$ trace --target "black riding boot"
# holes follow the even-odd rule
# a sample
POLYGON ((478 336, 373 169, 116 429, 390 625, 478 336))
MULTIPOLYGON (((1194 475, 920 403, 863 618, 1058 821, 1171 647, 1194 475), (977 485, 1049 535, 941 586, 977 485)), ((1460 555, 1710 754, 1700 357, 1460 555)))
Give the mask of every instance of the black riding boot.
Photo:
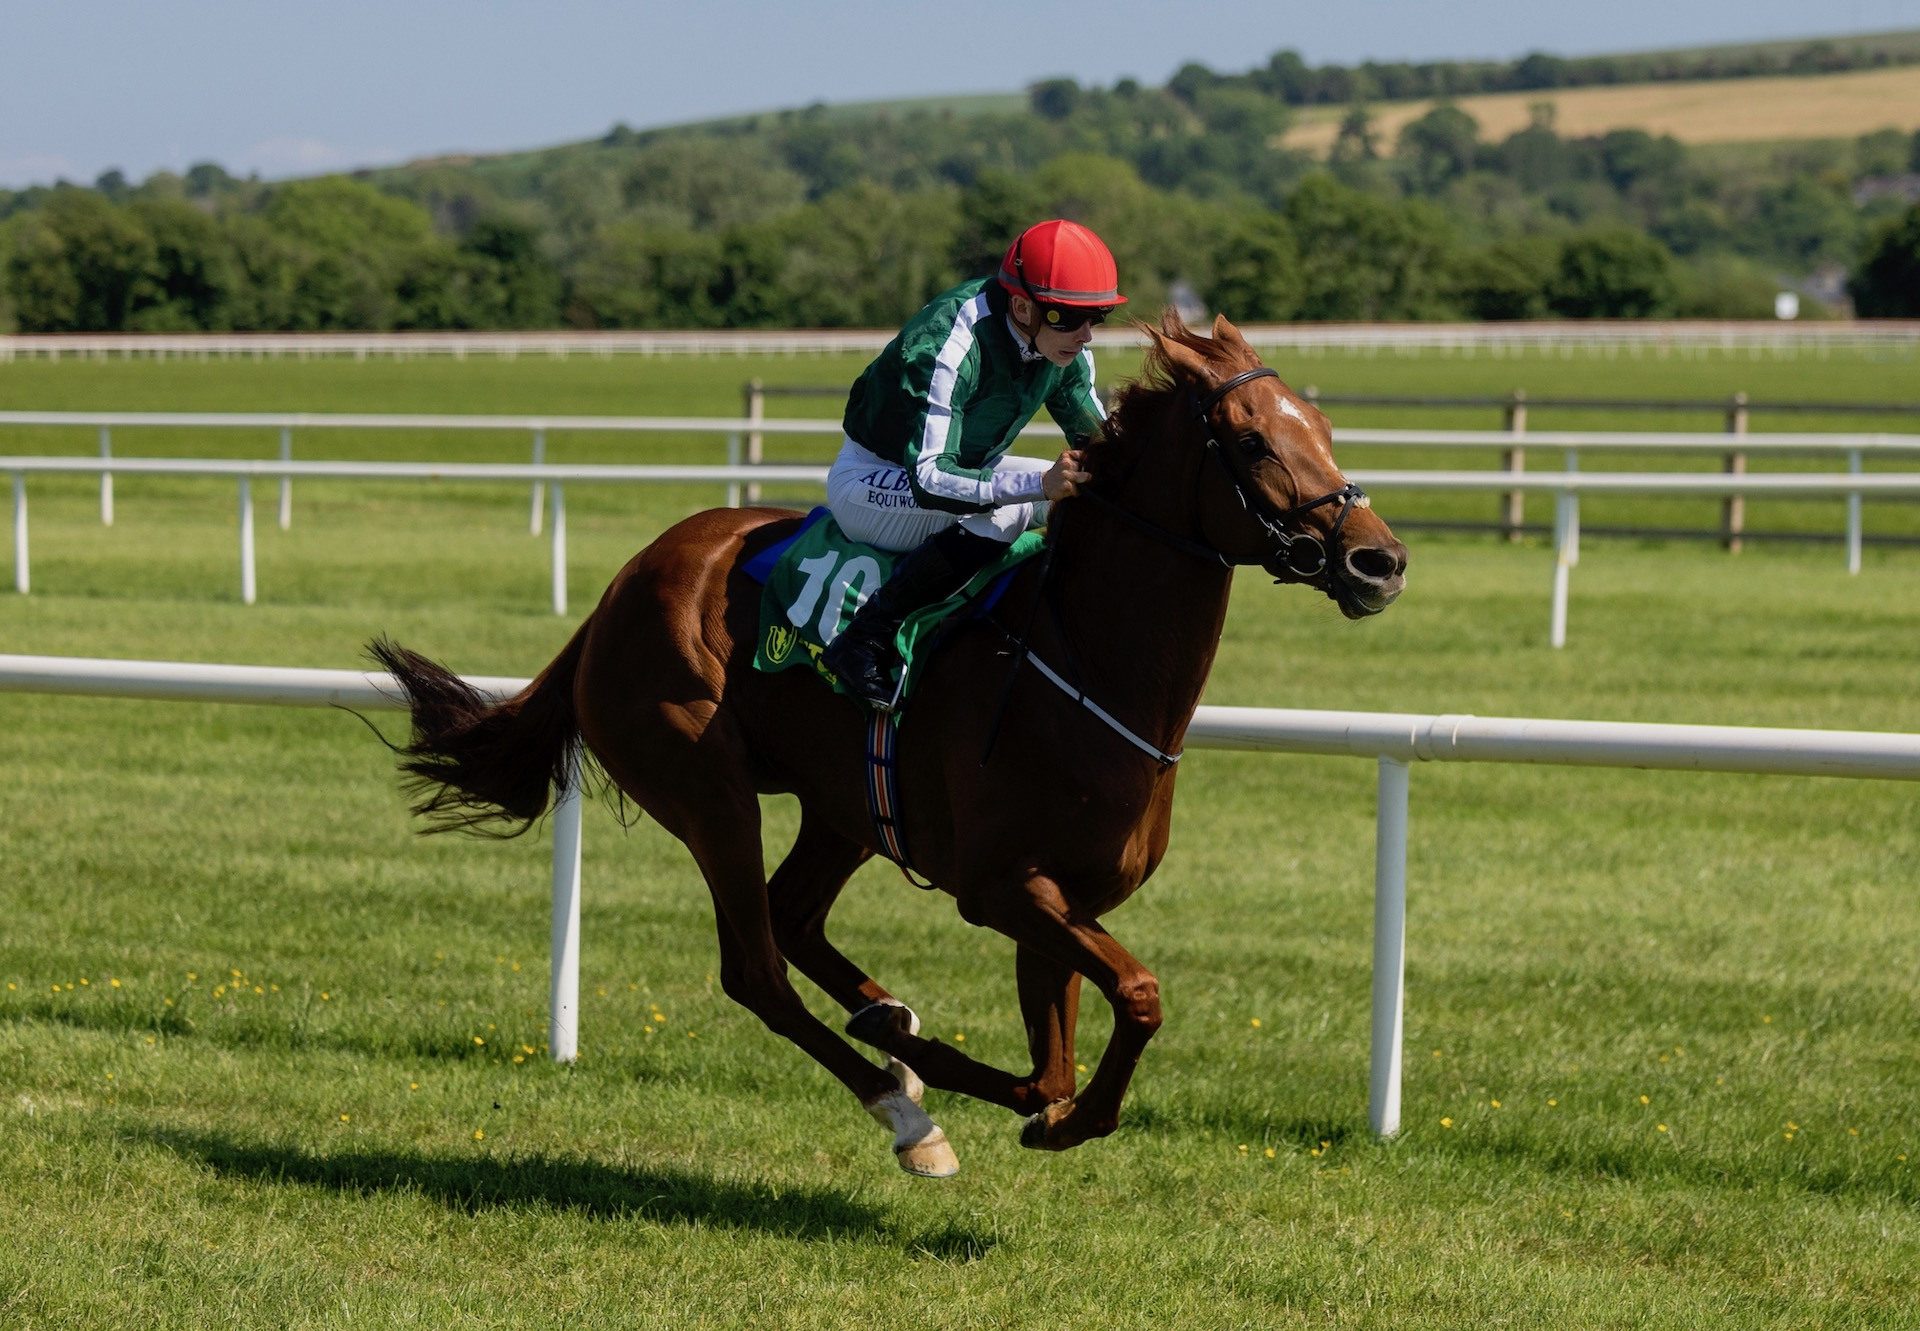
POLYGON ((955 594, 1007 548, 1002 543, 955 526, 947 527, 901 557, 888 581, 869 597, 823 654, 822 661, 850 693, 878 709, 889 710, 897 693, 892 669, 899 663, 893 640, 906 616, 955 594))

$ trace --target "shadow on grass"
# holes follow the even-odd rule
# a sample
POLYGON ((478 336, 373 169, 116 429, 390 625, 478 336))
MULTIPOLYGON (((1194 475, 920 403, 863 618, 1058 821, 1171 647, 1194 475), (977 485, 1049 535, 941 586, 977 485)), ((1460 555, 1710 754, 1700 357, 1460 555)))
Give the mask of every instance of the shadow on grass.
POLYGON ((197 1015, 190 1007, 159 1011, 123 1001, 88 1005, 35 1000, 15 1003, 0 1013, 0 1024, 26 1025, 35 1021, 100 1032, 147 1032, 172 1038, 204 1040, 209 1048, 228 1050, 263 1050, 293 1053, 317 1051, 450 1063, 498 1061, 495 1050, 474 1046, 472 1024, 434 1029, 411 1027, 388 1034, 366 1032, 357 1027, 312 1028, 308 1013, 291 1007, 280 1013, 211 1011, 197 1015))
POLYGON ((223 1135, 160 1130, 145 1134, 146 1141, 199 1162, 221 1175, 256 1181, 326 1188, 353 1195, 388 1193, 413 1194, 469 1216, 508 1210, 552 1210, 604 1221, 636 1220, 749 1230, 804 1240, 866 1240, 943 1260, 974 1261, 995 1246, 996 1239, 949 1223, 931 1231, 903 1233, 881 1211, 831 1191, 724 1182, 686 1170, 647 1166, 621 1169, 586 1160, 533 1156, 498 1160, 397 1152, 349 1152, 319 1155, 288 1145, 240 1141, 223 1135))

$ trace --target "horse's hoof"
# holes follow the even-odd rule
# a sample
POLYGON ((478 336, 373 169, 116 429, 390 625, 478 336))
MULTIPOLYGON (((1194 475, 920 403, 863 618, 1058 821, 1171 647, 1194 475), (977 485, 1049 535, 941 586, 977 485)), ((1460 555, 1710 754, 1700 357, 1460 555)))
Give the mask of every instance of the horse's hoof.
POLYGON ((1050 1141, 1050 1132, 1071 1110, 1073 1101, 1059 1100, 1051 1103, 1028 1119, 1023 1126, 1020 1139, 1022 1147, 1039 1150, 1063 1150, 1069 1144, 1050 1141))
POLYGON ((959 1168, 957 1158, 943 1132, 904 1091, 893 1091, 864 1106, 870 1115, 895 1134, 893 1146, 897 1161, 903 1170, 918 1177, 941 1178, 954 1176, 959 1168))
POLYGON ((935 1126, 930 1136, 908 1146, 896 1149, 896 1159, 903 1170, 917 1177, 932 1178, 947 1178, 956 1175, 959 1170, 957 1156, 941 1130, 935 1126))
POLYGON ((917 1015, 905 1005, 893 999, 882 999, 869 1004, 851 1015, 845 1024, 844 1030, 850 1037, 875 1047, 884 1047, 884 1041, 896 1034, 916 1035, 920 1028, 917 1015))

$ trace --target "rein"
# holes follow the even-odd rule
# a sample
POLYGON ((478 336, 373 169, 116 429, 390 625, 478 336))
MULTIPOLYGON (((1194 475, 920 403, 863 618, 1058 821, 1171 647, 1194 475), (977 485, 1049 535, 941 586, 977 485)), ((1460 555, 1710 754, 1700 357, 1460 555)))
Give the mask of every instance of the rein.
MULTIPOLYGON (((1167 530, 1094 491, 1084 493, 1128 525, 1198 560, 1230 568, 1243 564, 1258 564, 1275 575, 1275 582, 1309 580, 1325 572, 1328 561, 1326 541, 1311 532, 1285 530, 1298 517, 1332 503, 1341 504, 1327 537, 1336 538, 1353 507, 1367 504, 1366 492, 1352 483, 1279 512, 1257 493, 1250 496, 1241 477, 1227 460, 1209 418, 1211 410, 1232 391, 1251 381, 1279 375, 1265 366, 1236 373, 1195 403, 1195 417, 1205 432, 1208 454, 1218 461, 1238 502, 1262 527, 1274 544, 1274 553, 1264 558, 1235 559, 1202 541, 1167 530)), ((1018 636, 990 617, 1012 646, 1014 659, 1001 693, 981 759, 983 767, 992 752, 1020 665, 1030 661, 1041 675, 1139 751, 1154 759, 1163 770, 1178 762, 1182 753, 1169 753, 1140 737, 1039 657, 1029 645, 1034 616, 1043 600, 1049 606, 1063 645, 1067 642, 1052 595, 1053 548, 1049 545, 1032 611, 1018 636)), ((1199 468, 1195 474, 1195 514, 1199 511, 1197 494, 1205 472, 1199 468)), ((1066 646, 1069 667, 1073 666, 1071 646, 1066 646)))

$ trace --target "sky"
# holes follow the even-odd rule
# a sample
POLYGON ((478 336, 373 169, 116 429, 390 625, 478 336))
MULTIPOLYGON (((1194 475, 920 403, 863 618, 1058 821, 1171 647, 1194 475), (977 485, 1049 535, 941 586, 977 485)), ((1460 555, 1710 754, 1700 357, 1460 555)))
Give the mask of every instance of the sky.
POLYGON ((617 122, 641 129, 747 112, 904 97, 1015 91, 1054 76, 1106 87, 1126 76, 1154 86, 1191 60, 1223 73, 1244 72, 1289 47, 1314 64, 1383 60, 1510 59, 1537 50, 1573 55, 1920 28, 1920 0, 1614 0, 1598 5, 1535 0, 1322 0, 1317 5, 1251 1, 1108 0, 942 3, 907 0, 541 0, 324 0, 0 0, 0 188, 94 179, 111 168, 133 180, 206 161, 273 180, 446 154, 514 151, 597 137, 617 122))

